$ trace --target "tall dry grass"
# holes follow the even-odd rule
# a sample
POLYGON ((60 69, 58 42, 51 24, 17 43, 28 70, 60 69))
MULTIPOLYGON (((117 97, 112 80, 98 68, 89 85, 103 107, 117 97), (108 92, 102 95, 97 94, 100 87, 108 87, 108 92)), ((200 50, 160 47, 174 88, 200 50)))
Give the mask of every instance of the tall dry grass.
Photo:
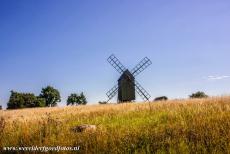
POLYGON ((9 146, 80 146, 78 153, 157 153, 230 153, 230 97, 215 97, 217 98, 166 101, 166 102, 116 104, 100 105, 79 106, 75 107, 26 109, 5 111, 0 111, 0 147, 9 146), (79 124, 95 124, 98 128, 96 132, 75 133, 70 129, 79 124))

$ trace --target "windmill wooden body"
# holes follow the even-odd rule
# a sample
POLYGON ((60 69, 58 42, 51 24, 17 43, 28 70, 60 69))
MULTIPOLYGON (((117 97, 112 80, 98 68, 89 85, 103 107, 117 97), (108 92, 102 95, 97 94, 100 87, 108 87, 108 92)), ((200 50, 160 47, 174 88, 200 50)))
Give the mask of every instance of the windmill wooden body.
POLYGON ((141 62, 137 65, 130 71, 124 67, 118 59, 112 54, 107 60, 121 75, 119 79, 118 80, 118 84, 117 84, 106 93, 106 94, 108 97, 109 98, 108 101, 111 99, 118 93, 118 102, 130 102, 136 99, 135 95, 135 91, 136 92, 141 96, 144 101, 148 101, 151 96, 149 94, 135 79, 135 77, 139 74, 150 65, 153 63, 146 57, 145 58, 141 60, 141 62))
POLYGON ((129 70, 125 70, 127 71, 124 71, 120 78, 118 80, 118 100, 122 102, 130 101, 135 100, 135 87, 133 83, 134 83, 135 79, 131 73, 130 74, 129 70))

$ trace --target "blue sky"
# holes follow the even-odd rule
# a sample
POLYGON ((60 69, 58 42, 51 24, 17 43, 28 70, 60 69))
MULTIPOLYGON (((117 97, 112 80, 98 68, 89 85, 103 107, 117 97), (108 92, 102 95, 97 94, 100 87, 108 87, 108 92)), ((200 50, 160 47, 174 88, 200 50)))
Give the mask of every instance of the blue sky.
POLYGON ((5 107, 11 90, 22 92, 32 92, 38 95, 43 87, 50 85, 60 90, 62 98, 61 105, 65 105, 67 96, 73 92, 85 92, 89 102, 93 103, 107 99, 105 93, 116 84, 119 75, 106 60, 112 53, 128 68, 132 68, 145 56, 149 57, 153 64, 136 78, 143 87, 151 94, 152 98, 163 95, 173 98, 185 98, 194 91, 201 90, 210 95, 218 95, 229 94, 230 73, 228 68, 230 64, 230 2, 226 0, 177 0, 173 1, 169 0, 158 1, 146 0, 141 1, 137 0, 68 0, 0 0, 0 96, 0 103, 5 107))

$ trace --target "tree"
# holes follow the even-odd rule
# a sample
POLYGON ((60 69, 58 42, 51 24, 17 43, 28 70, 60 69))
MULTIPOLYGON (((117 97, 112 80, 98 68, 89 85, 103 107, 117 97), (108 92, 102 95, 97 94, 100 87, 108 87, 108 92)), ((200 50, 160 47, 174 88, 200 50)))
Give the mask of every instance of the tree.
POLYGON ((68 97, 67 101, 67 105, 86 105, 87 103, 87 101, 85 95, 82 93, 84 92, 80 93, 80 95, 79 95, 75 93, 73 93, 69 96, 68 97))
POLYGON ((2 110, 2 106, 0 104, 0 110, 2 110))
POLYGON ((11 95, 7 104, 7 109, 12 109, 25 108, 40 107, 44 107, 45 105, 45 100, 41 98, 36 97, 33 93, 20 93, 13 91, 11 91, 11 95))
POLYGON ((9 100, 7 104, 7 109, 12 109, 23 108, 24 101, 19 93, 15 92, 12 90, 11 93, 9 100))
POLYGON ((80 100, 82 105, 86 105, 87 103, 87 101, 85 96, 82 91, 80 95, 80 100))
POLYGON ((45 100, 46 106, 56 106, 58 101, 59 103, 61 100, 60 94, 58 90, 50 86, 45 87, 47 88, 42 88, 42 89, 41 93, 39 97, 42 98, 46 99, 45 100))
POLYGON ((37 98, 35 102, 36 106, 43 107, 47 106, 46 105, 46 102, 44 98, 38 97, 37 98))
POLYGON ((199 92, 194 93, 188 97, 193 98, 207 98, 209 96, 207 95, 203 92, 201 91, 197 91, 199 92))
POLYGON ((67 101, 67 105, 71 105, 70 104, 72 105, 77 104, 80 102, 78 94, 74 93, 69 96, 68 97, 67 101))

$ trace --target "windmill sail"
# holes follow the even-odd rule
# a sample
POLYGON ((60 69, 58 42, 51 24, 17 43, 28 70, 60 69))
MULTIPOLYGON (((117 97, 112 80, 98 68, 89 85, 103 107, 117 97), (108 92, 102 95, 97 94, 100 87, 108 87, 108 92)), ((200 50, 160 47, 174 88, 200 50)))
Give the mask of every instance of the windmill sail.
POLYGON ((114 87, 110 89, 106 94, 109 99, 108 102, 110 100, 117 94, 118 90, 118 85, 114 85, 116 86, 112 86, 114 87))
POLYGON ((144 101, 149 101, 150 96, 151 97, 149 93, 136 81, 135 80, 135 85, 137 93, 139 94, 144 101))
POLYGON ((146 57, 142 59, 141 62, 140 62, 131 70, 131 74, 132 73, 134 77, 138 75, 139 74, 144 70, 150 65, 153 63, 146 57))
POLYGON ((121 75, 126 69, 116 57, 112 54, 107 60, 121 75))

